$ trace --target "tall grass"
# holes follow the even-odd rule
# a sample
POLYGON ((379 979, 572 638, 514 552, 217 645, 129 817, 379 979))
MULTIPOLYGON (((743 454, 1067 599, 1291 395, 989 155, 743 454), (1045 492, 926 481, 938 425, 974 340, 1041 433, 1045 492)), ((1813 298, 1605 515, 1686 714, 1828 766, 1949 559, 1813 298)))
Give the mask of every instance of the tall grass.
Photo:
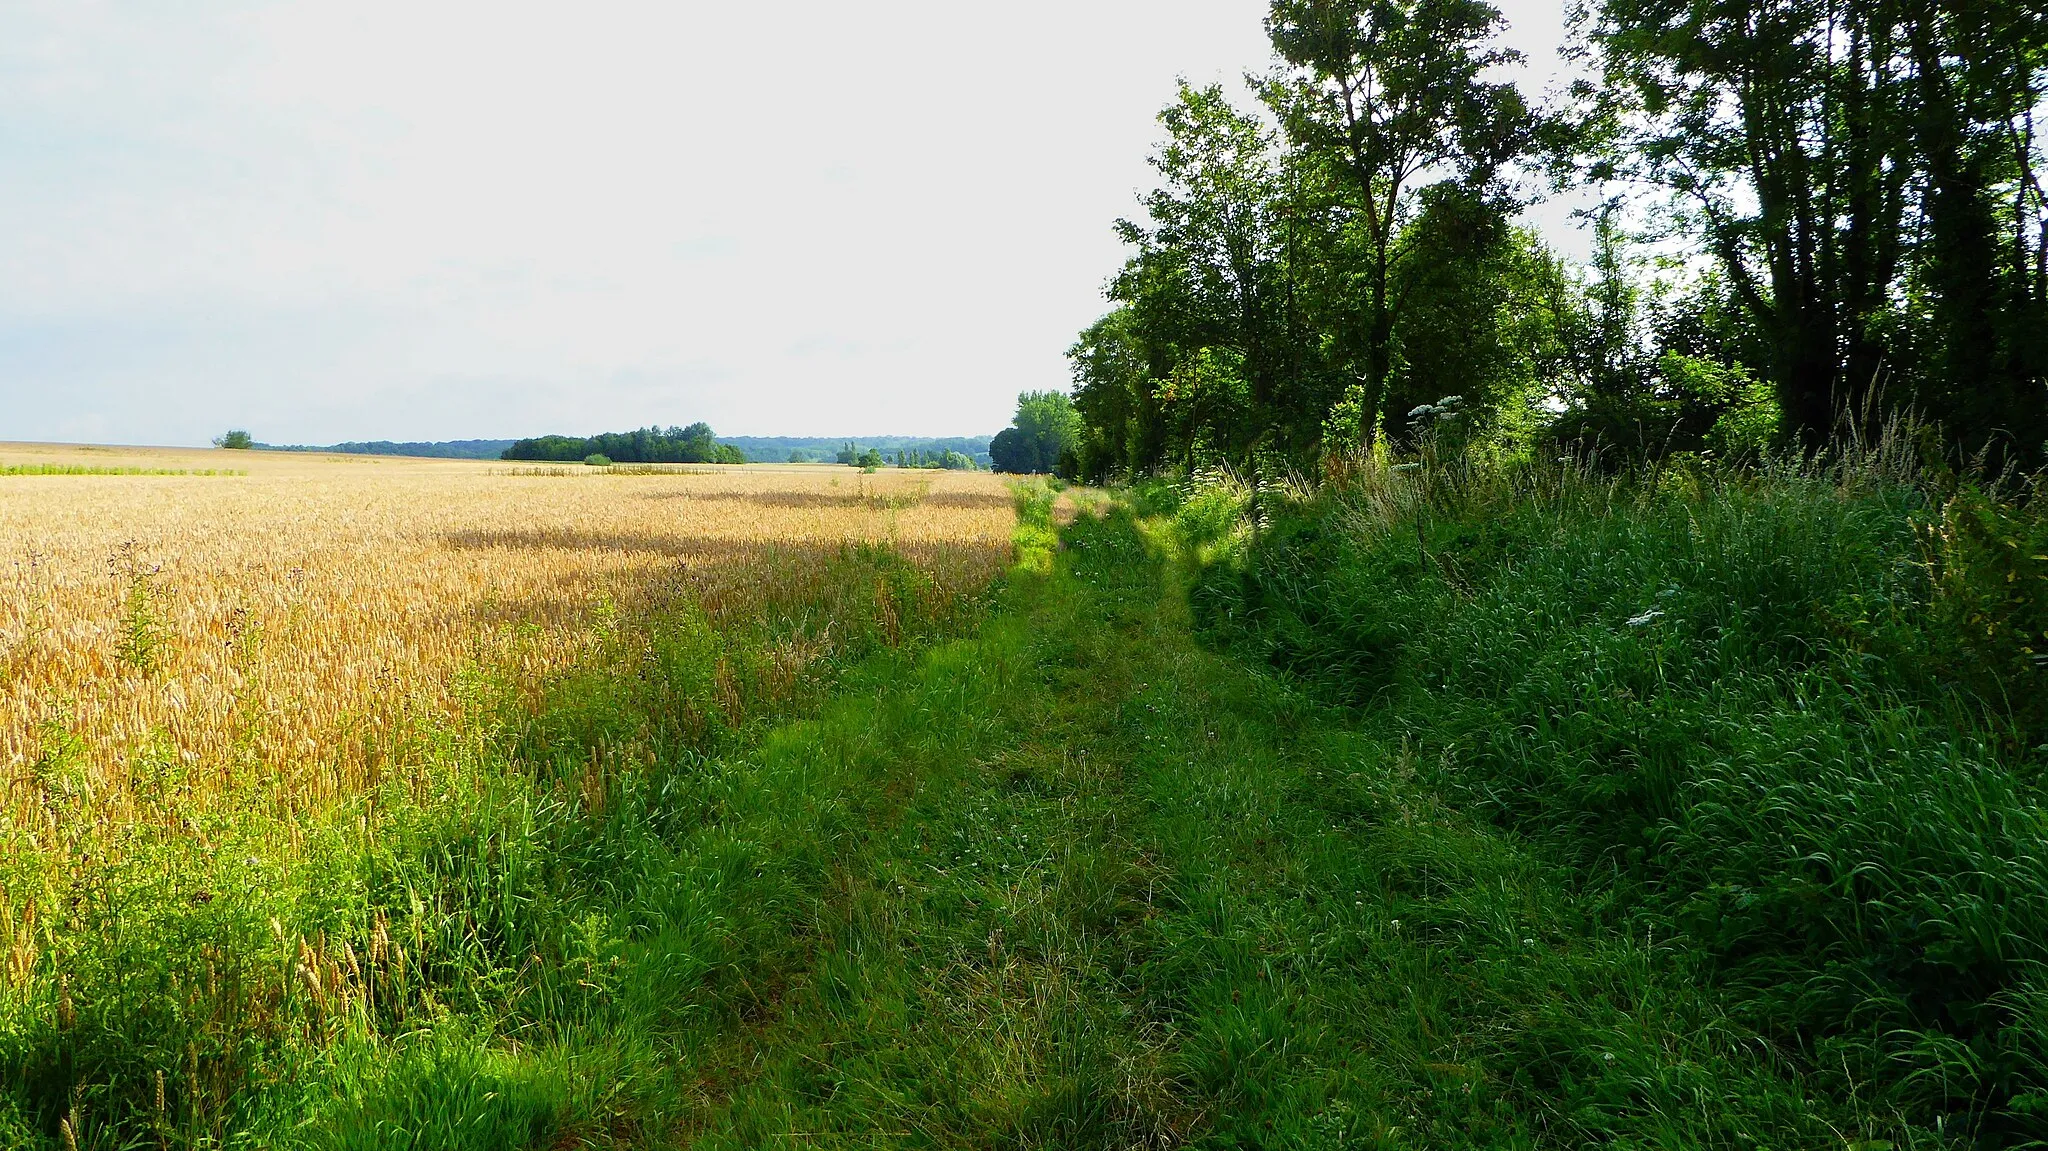
POLYGON ((1779 1044, 1839 1097, 1876 1101, 1927 1128, 2007 1147, 2048 1138, 2048 825, 2041 785, 2048 758, 2048 504, 2025 484, 1998 490, 1918 472, 1896 438, 1825 461, 1782 461, 1749 472, 1686 462, 1616 478, 1565 465, 1489 467, 1454 458, 1366 464, 1313 492, 1224 478, 1188 491, 1177 513, 1203 564, 1194 600, 1213 634, 1368 712, 1416 748, 1427 779, 1513 829, 1608 893, 1620 922, 1703 955, 1750 1025, 1779 1044))
POLYGON ((702 1022, 743 1018, 774 994, 763 982, 801 949, 793 929, 831 874, 831 854, 866 801, 868 762, 801 731, 759 748, 767 720, 817 711, 832 685, 977 620, 1008 548, 1005 499, 882 511, 834 502, 822 479, 734 480, 714 492, 652 493, 637 479, 564 505, 480 475, 458 490, 406 478, 281 485, 239 497, 277 501, 300 537, 224 538, 149 531, 155 546, 117 547, 104 575, 66 565, 86 549, 67 507, 43 507, 45 532, 13 572, 9 698, 13 758, 0 818, 0 1147, 510 1147, 545 1139, 609 1141, 663 1115, 676 1050, 704 1042, 702 1022), (507 567, 569 602, 510 604, 490 594, 507 567), (136 730, 80 714, 98 691, 135 702, 93 714, 150 718, 136 730), (385 540, 383 553, 336 549, 321 528, 385 540), (250 569, 279 550, 313 556, 292 575, 250 569), (425 532, 407 495, 444 497, 425 532), (210 619, 195 604, 243 606, 210 619))

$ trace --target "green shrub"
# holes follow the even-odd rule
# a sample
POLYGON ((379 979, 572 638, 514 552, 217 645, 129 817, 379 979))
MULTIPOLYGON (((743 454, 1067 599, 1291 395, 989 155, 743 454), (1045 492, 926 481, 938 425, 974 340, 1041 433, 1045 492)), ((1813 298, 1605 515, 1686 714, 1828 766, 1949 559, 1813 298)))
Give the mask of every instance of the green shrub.
POLYGON ((583 464, 594 467, 609 467, 613 465, 613 461, 603 453, 592 453, 583 458, 583 464))

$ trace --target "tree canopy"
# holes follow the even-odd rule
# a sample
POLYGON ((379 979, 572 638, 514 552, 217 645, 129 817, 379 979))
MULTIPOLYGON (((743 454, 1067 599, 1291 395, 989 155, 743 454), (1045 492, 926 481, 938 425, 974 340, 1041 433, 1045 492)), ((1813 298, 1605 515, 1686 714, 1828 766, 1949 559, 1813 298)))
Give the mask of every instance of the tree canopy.
POLYGON ((736 448, 718 443, 710 425, 700 422, 684 427, 647 427, 630 432, 601 434, 585 438, 553 435, 521 440, 503 451, 504 460, 575 462, 599 455, 614 463, 745 463, 747 457, 736 448))
MULTIPOLYGON (((1601 79, 1540 110, 1493 76, 1514 54, 1500 44, 1501 13, 1483 0, 1273 0, 1265 20, 1274 55, 1242 107, 1219 86, 1182 86, 1165 110, 1142 217, 1115 223, 1130 253, 1108 288, 1110 310, 1071 346, 1074 472, 1094 476, 1272 458, 1297 466, 1423 435, 1446 396, 1469 432, 1502 451, 1572 449, 1604 456, 1818 447, 1906 412, 1925 418, 1953 459, 2034 467, 2048 461, 2048 199, 2038 118, 2048 115, 2048 22, 2028 5, 1977 0, 1599 0, 1585 8, 1573 41, 1601 79), (1595 255, 1583 265, 1562 259, 1515 219, 1545 176, 1603 192, 1589 219, 1595 255)), ((1004 471, 1057 468, 1019 425, 997 456, 1004 471)))
POLYGON ((996 471, 1022 474, 1072 471, 1072 461, 1080 440, 1081 420, 1067 394, 1055 391, 1037 391, 1020 394, 1014 423, 991 440, 990 450, 996 471))

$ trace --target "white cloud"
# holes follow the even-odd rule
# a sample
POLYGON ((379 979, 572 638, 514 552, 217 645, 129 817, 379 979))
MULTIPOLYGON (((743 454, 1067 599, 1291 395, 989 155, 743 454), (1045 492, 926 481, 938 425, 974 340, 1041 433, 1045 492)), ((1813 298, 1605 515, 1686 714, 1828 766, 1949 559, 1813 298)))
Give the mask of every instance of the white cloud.
MULTIPOLYGON (((1053 0, 1006 6, 911 1, 882 4, 232 2, 228 3, 0 2, 0 371, 0 438, 94 437, 199 444, 232 423, 273 441, 498 436, 708 420, 727 434, 963 433, 1000 427, 1017 391, 1064 384, 1063 347, 1101 308, 1100 285, 1122 258, 1108 223, 1130 212, 1174 77, 1229 79, 1265 64, 1260 4, 1200 0, 1053 0)), ((1543 11, 1517 38, 1549 43, 1543 11)))

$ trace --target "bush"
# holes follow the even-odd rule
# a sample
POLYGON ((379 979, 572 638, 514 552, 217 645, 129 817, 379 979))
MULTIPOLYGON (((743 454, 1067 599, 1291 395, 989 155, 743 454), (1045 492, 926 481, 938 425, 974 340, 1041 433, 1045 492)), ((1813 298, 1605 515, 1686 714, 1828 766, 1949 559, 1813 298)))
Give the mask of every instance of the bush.
POLYGON ((254 445, 253 437, 247 430, 231 430, 216 438, 212 442, 216 448, 235 450, 246 450, 253 449, 254 445))
POLYGON ((584 457, 583 461, 585 465, 596 467, 609 467, 613 465, 613 461, 607 456, 601 453, 593 453, 584 457))

